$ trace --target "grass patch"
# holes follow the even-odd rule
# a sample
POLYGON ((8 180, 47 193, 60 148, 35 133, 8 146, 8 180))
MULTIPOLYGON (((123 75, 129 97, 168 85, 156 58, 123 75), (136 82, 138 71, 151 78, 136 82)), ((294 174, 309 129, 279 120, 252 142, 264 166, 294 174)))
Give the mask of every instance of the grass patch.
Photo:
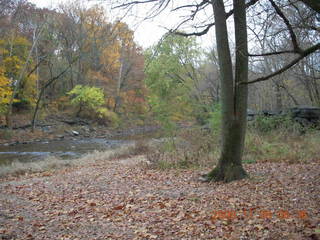
POLYGON ((256 160, 254 159, 244 159, 243 162, 245 164, 252 164, 256 163, 256 160))
MULTIPOLYGON (((244 164, 252 164, 262 162, 286 162, 290 164, 310 163, 319 160, 320 152, 320 131, 309 131, 305 134, 301 135, 298 131, 287 131, 287 129, 276 129, 264 133, 254 128, 249 128, 247 132, 243 161, 244 164)), ((213 132, 199 128, 181 129, 175 139, 163 142, 147 154, 147 160, 151 163, 151 167, 162 170, 174 168, 184 169, 189 168, 205 168, 214 166, 216 164, 220 154, 221 144, 219 136, 213 132)))
POLYGON ((14 176, 24 175, 27 174, 31 173, 42 172, 63 167, 69 166, 73 165, 71 160, 61 160, 54 157, 49 157, 45 159, 45 160, 37 162, 18 162, 20 161, 13 162, 9 165, 1 166, 0 173, 0 177, 5 177, 9 175, 14 176))
POLYGON ((136 141, 135 140, 134 144, 129 145, 125 147, 118 151, 115 151, 113 154, 113 158, 116 159, 122 159, 129 158, 134 156, 147 154, 147 153, 151 151, 152 147, 148 141, 143 139, 140 139, 136 141))
POLYGON ((319 159, 320 154, 320 150, 319 146, 320 142, 320 131, 310 131, 303 135, 300 135, 295 133, 291 133, 284 131, 272 131, 266 134, 257 133, 257 132, 253 130, 249 130, 246 139, 246 144, 244 156, 244 163, 248 159, 253 160, 257 162, 280 162, 284 161, 292 164, 299 163, 308 163, 313 161, 319 159))
POLYGON ((131 151, 132 145, 125 145, 125 146, 115 149, 103 152, 96 151, 87 154, 77 159, 67 160, 69 159, 62 159, 54 157, 49 157, 43 160, 35 162, 13 162, 9 165, 1 166, 0 171, 0 179, 9 176, 18 176, 27 174, 44 172, 63 168, 70 167, 84 166, 90 164, 98 163, 98 162, 114 160, 120 156, 127 153, 131 151))
POLYGON ((198 127, 193 128, 185 129, 180 130, 175 138, 171 138, 167 139, 160 143, 156 147, 154 146, 152 151, 147 154, 147 158, 152 168, 160 169, 162 170, 175 168, 179 169, 198 168, 213 166, 216 162, 217 158, 219 155, 219 141, 211 135, 208 131, 198 127))

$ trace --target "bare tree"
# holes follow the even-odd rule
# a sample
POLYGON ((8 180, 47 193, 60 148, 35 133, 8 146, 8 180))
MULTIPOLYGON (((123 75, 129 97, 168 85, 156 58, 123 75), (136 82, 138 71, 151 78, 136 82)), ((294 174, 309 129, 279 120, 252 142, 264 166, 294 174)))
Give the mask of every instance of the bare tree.
MULTIPOLYGON (((253 53, 248 54, 247 15, 248 9, 253 8, 259 0, 235 0, 226 2, 222 0, 207 0, 188 2, 182 2, 177 6, 176 2, 168 0, 155 0, 125 1, 115 1, 118 7, 129 9, 140 4, 144 4, 151 5, 149 17, 154 17, 158 14, 166 10, 169 6, 173 6, 172 12, 176 12, 180 10, 187 11, 191 13, 178 23, 175 29, 170 31, 185 36, 200 36, 205 34, 215 25, 216 45, 218 52, 218 57, 221 85, 222 123, 222 144, 221 155, 217 166, 208 174, 204 176, 204 180, 209 181, 223 181, 227 182, 244 178, 248 175, 242 166, 242 159, 246 129, 246 121, 248 90, 248 84, 264 81, 268 80, 286 71, 316 51, 320 50, 320 43, 316 43, 305 48, 298 43, 296 34, 290 22, 277 2, 269 0, 273 10, 284 23, 291 42, 291 48, 281 51, 253 53), (255 57, 278 55, 285 54, 289 53, 294 56, 286 63, 267 75, 248 81, 248 56, 255 57), (229 35, 227 23, 227 19, 232 16, 234 19, 235 41, 235 68, 232 67, 233 63, 229 43, 229 35), (209 8, 213 9, 213 18, 209 18, 207 22, 195 22, 201 11, 209 8), (194 23, 195 32, 179 32, 180 27, 189 23, 194 23), (228 2, 228 8, 225 7, 228 2)), ((319 13, 318 5, 316 1, 305 1, 302 2, 319 13)))

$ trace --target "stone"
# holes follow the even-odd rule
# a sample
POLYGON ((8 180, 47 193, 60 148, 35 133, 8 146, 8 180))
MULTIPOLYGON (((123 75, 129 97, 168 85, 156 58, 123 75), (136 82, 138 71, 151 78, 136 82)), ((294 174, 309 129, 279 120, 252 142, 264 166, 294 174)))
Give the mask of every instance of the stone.
POLYGON ((71 133, 75 136, 79 136, 81 134, 79 132, 72 130, 71 133))

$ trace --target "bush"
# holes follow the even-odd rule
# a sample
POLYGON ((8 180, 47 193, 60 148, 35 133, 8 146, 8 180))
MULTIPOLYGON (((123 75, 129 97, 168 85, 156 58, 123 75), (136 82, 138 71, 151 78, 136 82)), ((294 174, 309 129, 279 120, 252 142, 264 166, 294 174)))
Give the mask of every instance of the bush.
POLYGON ((310 162, 315 161, 318 157, 320 153, 319 145, 320 141, 320 137, 319 132, 309 132, 302 136, 289 131, 272 131, 267 134, 262 134, 252 129, 249 129, 246 139, 245 150, 243 160, 244 163, 259 162, 277 162, 300 163, 310 162))
POLYGON ((266 133, 275 130, 287 131, 296 132, 300 132, 302 129, 300 125, 296 122, 291 119, 290 116, 286 115, 282 115, 269 117, 263 116, 260 115, 254 120, 252 125, 255 130, 257 130, 262 133, 266 133))
POLYGON ((221 105, 219 104, 215 104, 213 110, 210 115, 209 121, 209 125, 212 131, 215 135, 219 135, 221 130, 222 120, 221 105))
POLYGON ((96 118, 99 124, 105 125, 113 127, 119 127, 119 126, 121 122, 117 114, 111 111, 110 111, 106 108, 98 108, 96 111, 96 118))
POLYGON ((23 110, 28 110, 32 109, 32 104, 28 99, 22 98, 18 101, 15 101, 12 106, 13 106, 14 109, 18 111, 23 110))
POLYGON ((160 144, 160 146, 155 147, 154 151, 150 152, 147 156, 148 161, 150 162, 152 167, 160 169, 175 168, 186 168, 203 167, 212 166, 215 162, 219 153, 219 149, 218 142, 213 138, 211 133, 201 128, 196 127, 191 129, 183 129, 179 131, 176 138, 174 147, 171 147, 170 139, 167 139, 160 144))
POLYGON ((117 114, 101 106, 105 103, 104 93, 102 89, 94 87, 84 86, 78 85, 67 94, 72 96, 71 104, 79 107, 77 114, 77 116, 81 116, 89 119, 94 119, 100 124, 101 124, 113 127, 118 127, 121 122, 117 114))
POLYGON ((214 109, 213 110, 212 104, 208 104, 210 103, 206 104, 194 104, 193 109, 193 114, 198 125, 203 125, 207 124, 211 116, 214 109))
MULTIPOLYGON (((213 166, 218 158, 220 151, 220 143, 219 139, 221 128, 221 108, 219 104, 216 104, 213 109, 207 122, 211 130, 209 131, 203 127, 196 127, 179 130, 175 130, 176 133, 173 138, 169 133, 168 137, 157 150, 148 155, 148 161, 151 162, 151 166, 162 169, 171 168, 179 168, 202 167, 213 166)), ((172 127, 171 131, 165 130, 165 132, 174 132, 172 127)))
POLYGON ((67 93, 68 95, 72 96, 71 103, 72 104, 79 107, 79 110, 77 114, 78 115, 80 114, 82 110, 86 109, 87 110, 92 110, 96 111, 96 109, 102 106, 105 102, 104 94, 102 89, 95 87, 76 85, 71 91, 67 93))

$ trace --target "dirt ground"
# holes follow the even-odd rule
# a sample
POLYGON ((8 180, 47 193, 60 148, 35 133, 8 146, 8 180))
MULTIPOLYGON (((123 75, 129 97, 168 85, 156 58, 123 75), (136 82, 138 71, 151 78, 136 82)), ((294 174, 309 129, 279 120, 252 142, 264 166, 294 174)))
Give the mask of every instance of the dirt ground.
POLYGON ((245 166, 251 177, 248 179, 227 184, 219 183, 203 183, 198 181, 201 170, 172 170, 162 171, 151 169, 142 162, 144 156, 138 156, 134 158, 112 161, 103 161, 82 167, 76 167, 29 175, 9 180, 3 180, 0 184, 0 239, 133 239, 282 239, 320 239, 320 167, 319 162, 301 165, 289 165, 282 163, 271 163, 249 164, 245 166))

